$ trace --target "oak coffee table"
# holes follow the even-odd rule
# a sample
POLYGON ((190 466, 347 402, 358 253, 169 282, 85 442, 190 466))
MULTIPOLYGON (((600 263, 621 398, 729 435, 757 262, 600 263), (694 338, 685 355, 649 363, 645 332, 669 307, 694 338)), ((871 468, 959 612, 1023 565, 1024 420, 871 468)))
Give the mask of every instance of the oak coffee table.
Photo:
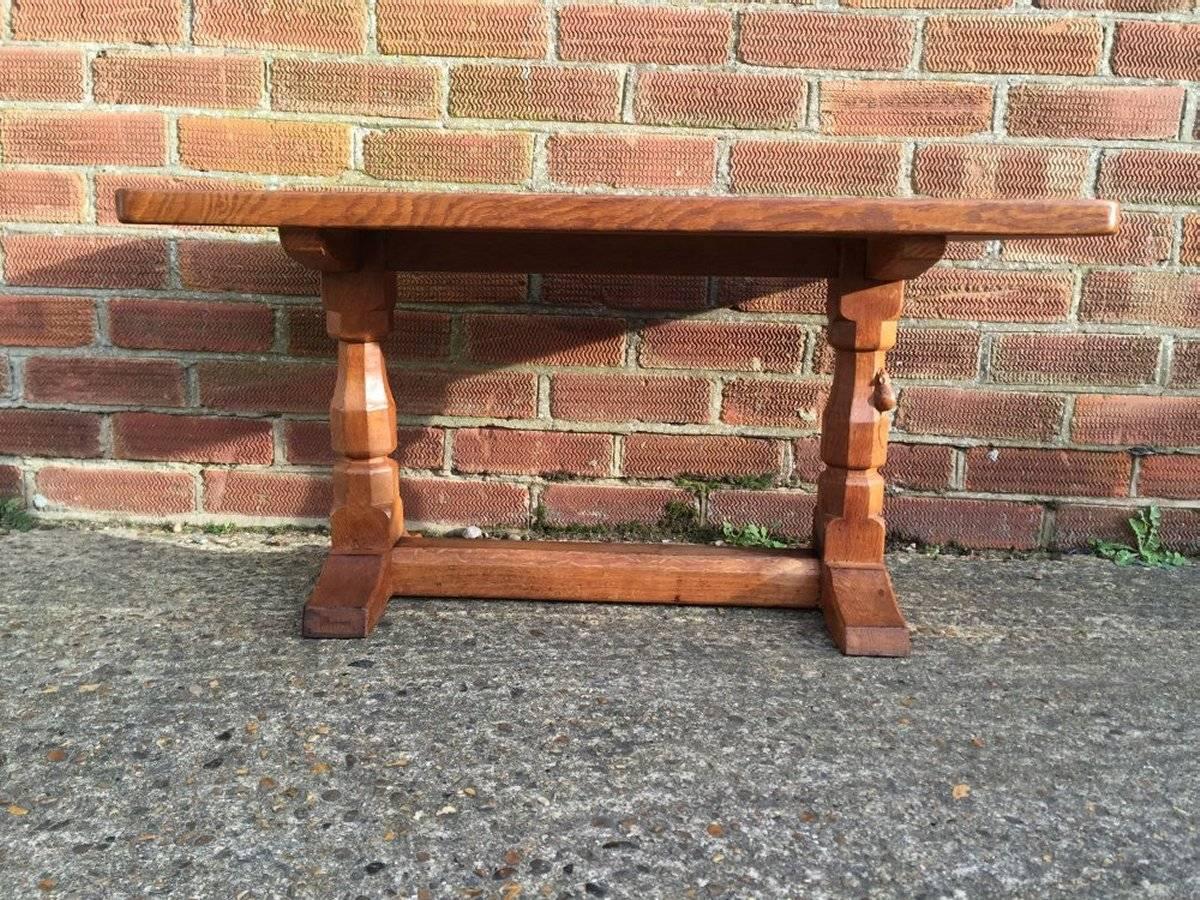
POLYGON ((885 366, 885 354, 895 343, 905 283, 941 259, 949 240, 1024 237, 1067 238, 1115 233, 1120 220, 1116 204, 1093 200, 1016 201, 996 200, 843 199, 350 191, 252 191, 120 190, 117 200, 120 220, 129 224, 274 226, 288 255, 319 273, 328 333, 338 341, 338 376, 330 411, 335 464, 330 552, 303 612, 303 634, 310 637, 366 637, 395 596, 820 607, 836 645, 848 655, 904 656, 910 651, 909 634, 884 563, 883 476, 891 409, 897 404, 885 366), (407 536, 399 487, 396 414, 380 344, 391 329, 397 271, 543 272, 828 277, 827 339, 835 354, 833 379, 823 420, 813 551, 771 551, 702 546, 443 539, 407 536))

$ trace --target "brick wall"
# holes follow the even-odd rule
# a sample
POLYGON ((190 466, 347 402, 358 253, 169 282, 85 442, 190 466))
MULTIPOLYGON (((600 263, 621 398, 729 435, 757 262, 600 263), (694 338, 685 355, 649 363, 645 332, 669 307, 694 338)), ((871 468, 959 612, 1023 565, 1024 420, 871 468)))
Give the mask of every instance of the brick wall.
MULTIPOLYGON (((969 244, 912 285, 901 340, 890 361, 902 389, 888 473, 897 489, 887 506, 896 533, 988 547, 1074 546, 1119 532, 1128 509, 1152 501, 1161 504, 1170 541, 1200 546, 1200 91, 1200 16, 1192 0, 873 0, 682 4, 427 0, 190 0, 6 0, 0 63, 0 492, 45 496, 53 510, 214 519, 320 517, 329 506, 326 406, 334 375, 310 276, 283 256, 269 232, 119 227, 114 220, 113 191, 121 186, 359 185, 445 189, 460 185, 536 190, 1111 198, 1127 204, 1122 233, 1067 245, 1032 240, 969 244)), ((773 475, 774 489, 715 488, 704 502, 709 520, 756 521, 805 537, 818 467, 816 430, 831 363, 821 332, 822 284, 763 279, 519 277, 403 275, 396 333, 389 346, 409 517, 421 523, 524 526, 539 507, 548 523, 655 521, 667 501, 691 499, 675 476, 773 475)))

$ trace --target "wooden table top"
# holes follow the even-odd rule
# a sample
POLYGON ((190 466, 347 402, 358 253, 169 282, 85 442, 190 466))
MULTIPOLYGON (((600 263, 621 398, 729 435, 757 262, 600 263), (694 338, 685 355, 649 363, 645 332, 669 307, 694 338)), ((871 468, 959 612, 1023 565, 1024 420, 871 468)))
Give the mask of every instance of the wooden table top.
POLYGON ((1068 237, 1111 234, 1118 230, 1120 214, 1116 203, 1092 199, 1046 200, 895 199, 701 196, 637 196, 476 192, 401 192, 333 189, 305 191, 120 190, 116 196, 120 221, 141 224, 303 227, 443 231, 568 233, 721 234, 788 236, 942 236, 976 239, 990 237, 1068 237))

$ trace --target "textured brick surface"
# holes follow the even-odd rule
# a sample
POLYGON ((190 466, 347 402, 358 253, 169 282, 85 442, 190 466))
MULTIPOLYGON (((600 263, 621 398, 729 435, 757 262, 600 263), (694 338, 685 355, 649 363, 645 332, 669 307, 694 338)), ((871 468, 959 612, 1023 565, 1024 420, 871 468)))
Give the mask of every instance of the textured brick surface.
POLYGON ((1192 0, 1036 0, 1035 5, 1043 9, 1058 10, 1081 10, 1131 12, 1174 12, 1185 11, 1191 8, 1192 0))
POLYGON ((77 102, 83 99, 83 54, 75 50, 59 50, 13 46, 0 46, 0 99, 15 101, 77 102))
POLYGON ((970 491, 1065 496, 1127 496, 1131 474, 1131 458, 1125 453, 1003 448, 990 449, 980 447, 967 452, 966 487, 970 491))
POLYGON ((561 59, 578 60, 675 64, 715 64, 725 61, 732 23, 729 13, 717 9, 592 5, 569 5, 560 9, 558 20, 558 46, 561 59))
POLYGON ((1159 447, 1200 447, 1200 397, 1134 396, 1088 394, 1077 397, 1071 431, 1072 439, 1080 443, 1104 445, 1145 445, 1159 447))
POLYGON ((542 280, 542 298, 548 305, 599 307, 628 310, 646 309, 698 310, 707 306, 707 279, 699 276, 599 275, 546 274, 542 280))
POLYGON ((1129 21, 1118 23, 1112 59, 1113 72, 1119 75, 1136 77, 1195 80, 1200 79, 1200 24, 1145 21, 1129 21))
POLYGON ((191 300, 182 302, 145 299, 118 298, 108 302, 108 328, 111 341, 116 346, 139 349, 192 350, 226 352, 262 352, 270 349, 273 343, 274 313, 270 307, 259 303, 205 302, 191 300))
POLYGON ((610 122, 619 120, 622 80, 618 72, 606 69, 560 68, 549 66, 468 65, 456 67, 451 76, 449 108, 451 115, 472 118, 539 120, 586 122, 610 122))
POLYGON ((856 143, 832 144, 820 141, 783 141, 765 139, 740 141, 734 146, 731 156, 732 187, 738 192, 875 196, 889 196, 896 193, 902 157, 900 145, 883 143, 856 143))
MULTIPOLYGON (((887 356, 886 369, 895 377, 959 380, 976 378, 979 367, 980 340, 978 331, 963 329, 922 328, 910 326, 899 330, 897 343, 887 356)), ((814 353, 814 367, 818 372, 833 373, 833 349, 822 339, 814 353)))
POLYGON ((641 72, 637 80, 634 113, 637 121, 652 124, 703 127, 794 128, 804 123, 807 98, 807 82, 803 77, 794 75, 703 71, 679 71, 660 69, 641 72))
POLYGON ((1154 382, 1160 354, 1160 341, 1157 337, 1093 334, 1021 334, 998 335, 993 345, 991 371, 993 379, 1002 383, 1027 384, 1094 384, 1135 385, 1154 382))
POLYGON ((333 365, 308 365, 296 363, 212 361, 200 363, 196 368, 199 386, 200 405, 207 408, 253 413, 296 412, 327 413, 335 382, 335 374, 333 365))
POLYGON ((897 17, 879 17, 800 11, 792 12, 752 11, 743 17, 739 48, 740 58, 752 64, 820 69, 839 69, 876 71, 899 70, 907 65, 911 55, 915 28, 912 21, 897 17))
POLYGON ((1089 178, 1089 152, 1083 147, 1043 147, 961 144, 933 144, 920 147, 916 153, 913 178, 916 193, 939 197, 985 197, 992 198, 1073 197, 1083 195, 1089 178))
POLYGON ((1200 204, 1200 152, 1193 152, 1149 149, 1107 151, 1102 159, 1097 190, 1098 196, 1137 203, 1200 204))
POLYGON ((544 489, 541 496, 541 504, 545 523, 552 525, 608 525, 630 523, 654 524, 661 520, 668 504, 691 504, 693 495, 683 489, 591 485, 581 484, 551 484, 544 489))
MULTIPOLYGON (((284 422, 284 442, 286 459, 289 463, 301 465, 331 465, 336 457, 332 449, 329 425, 326 420, 299 420, 289 419, 284 422)), ((401 467, 420 469, 441 469, 443 460, 445 437, 443 429, 414 426, 399 426, 397 433, 397 449, 392 455, 401 467)))
POLYGON ((1058 435, 1066 406, 1065 397, 1057 394, 983 390, 976 388, 922 387, 914 386, 903 389, 894 423, 897 428, 906 433, 955 437, 999 438, 1049 441, 1058 435))
POLYGON ((298 112, 337 113, 419 119, 435 118, 438 114, 441 92, 438 69, 431 66, 347 62, 324 60, 279 59, 271 64, 271 105, 273 109, 298 112))
POLYGON ((165 118, 157 113, 30 110, 9 110, 0 111, 0 144, 3 148, 5 161, 62 165, 141 165, 146 166, 161 165, 167 163, 167 131, 165 118))
POLYGON ((399 129, 368 134, 363 142, 363 168, 366 173, 378 179, 405 181, 452 181, 468 183, 518 183, 528 178, 531 170, 532 142, 529 136, 521 133, 481 133, 399 129))
POLYGON ((1113 271, 1097 270, 1085 276, 1079 314, 1083 321, 1114 323, 1144 323, 1195 328, 1200 326, 1200 275, 1195 274, 1143 271, 1113 271))
POLYGON ((203 507, 206 512, 253 516, 291 518, 326 518, 332 506, 332 488, 330 480, 326 476, 260 471, 244 471, 224 469, 209 470, 203 472, 203 507))
POLYGON ((1175 387, 1200 387, 1200 341, 1180 341, 1175 344, 1169 384, 1175 387))
POLYGON ((897 539, 911 539, 928 543, 950 544, 972 549, 1034 549, 1038 544, 1042 515, 1042 507, 1029 503, 906 496, 887 498, 884 511, 890 534, 897 539))
POLYGON ((1180 251, 1180 262, 1186 265, 1200 265, 1200 214, 1194 214, 1183 217, 1180 251))
POLYGON ((24 370, 25 398, 40 403, 56 403, 112 405, 145 405, 165 407, 181 407, 185 402, 184 369, 179 363, 171 360, 86 357, 72 355, 33 357, 26 360, 24 370))
POLYGON ((21 497, 23 493, 21 471, 17 466, 7 465, 0 465, 0 497, 21 497))
POLYGON ((194 509, 194 480, 191 474, 180 472, 117 468, 86 468, 59 466, 45 466, 36 475, 37 490, 53 504, 71 508, 101 511, 117 511, 148 515, 168 515, 186 513, 194 509))
POLYGON ((82 457, 94 457, 100 455, 100 416, 81 412, 34 409, 0 408, 0 453, 14 455, 82 457))
POLYGON ((602 185, 614 188, 696 188, 709 186, 714 178, 716 145, 709 139, 682 137, 569 133, 555 135, 548 142, 548 171, 552 180, 569 185, 602 185))
POLYGON ((913 318, 928 319, 1048 322, 1063 320, 1069 312, 1075 278, 1068 272, 1003 271, 972 268, 950 268, 936 267, 907 283, 905 299, 905 315, 913 318))
POLYGON ((263 94, 263 62, 255 57, 236 55, 153 54, 115 52, 99 55, 92 64, 94 98, 103 103, 226 108, 249 108, 257 106, 263 94))
POLYGON ((94 338, 96 319, 94 304, 90 299, 83 297, 36 295, 0 295, 0 344, 12 346, 40 346, 75 347, 90 344, 94 338))
POLYGON ((87 185, 80 175, 54 171, 20 170, 0 170, 0 220, 11 222, 67 223, 82 221, 87 185))
POLYGON ((739 379, 724 383, 721 402, 721 420, 727 424, 772 426, 803 430, 818 428, 828 386, 826 382, 804 382, 773 380, 739 379))
POLYGON ((363 0, 307 0, 303 3, 248 3, 243 0, 194 0, 194 21, 193 36, 196 43, 205 46, 260 47, 282 47, 292 49, 348 53, 364 50, 366 34, 366 10, 363 0))
POLYGON ((561 474, 587 476, 602 476, 611 473, 613 452, 612 435, 553 431, 524 431, 495 428, 474 428, 455 430, 453 441, 453 468, 457 472, 483 474, 489 473, 541 475, 561 474))
POLYGON ((227 418, 208 416, 186 416, 139 412, 125 412, 113 416, 113 454, 121 458, 144 460, 172 460, 194 462, 269 464, 273 461, 273 437, 271 422, 265 419, 227 418))
POLYGON ((1103 30, 1099 22, 1087 18, 979 17, 947 17, 933 17, 926 23, 923 66, 932 72, 955 72, 1027 73, 1069 75, 1089 75, 1098 73, 1103 39, 1103 30))
MULTIPOLYGON (((1073 504, 1060 508, 1056 514, 1053 545, 1063 549, 1091 549, 1096 539, 1131 543, 1133 536, 1127 520, 1138 512, 1137 508, 1121 506, 1092 506, 1081 504, 1073 504)), ((1195 509, 1163 509, 1162 536, 1168 547, 1182 551, 1196 552, 1200 547, 1200 515, 1195 509)))
POLYGON ((455 373, 421 372, 395 373, 391 379, 391 387, 398 411, 402 414, 426 416, 435 415, 498 418, 531 418, 536 412, 536 376, 532 373, 511 372, 455 373))
POLYGON ((652 368, 692 368, 743 371, 760 371, 788 373, 798 370, 805 349, 806 333, 800 326, 772 323, 697 321, 666 321, 650 325, 641 335, 640 364, 652 368))
POLYGON ((719 306, 730 306, 746 312, 824 314, 828 291, 827 282, 823 279, 800 278, 741 277, 718 278, 717 291, 717 301, 719 306))
POLYGON ((623 473, 630 476, 653 477, 670 477, 682 475, 695 475, 718 478, 727 475, 778 474, 780 451, 775 441, 734 436, 714 435, 695 436, 687 435, 631 434, 624 439, 623 473))
POLYGON ((418 523, 455 523, 464 521, 480 525, 501 525, 524 526, 528 523, 529 513, 528 491, 523 486, 497 482, 456 481, 441 479, 420 479, 408 478, 401 481, 401 492, 408 521, 418 523))
POLYGON ((1047 239, 1026 239, 1005 241, 1003 258, 1022 261, 1117 265, 1155 265, 1166 261, 1170 255, 1174 226, 1169 216, 1126 212, 1122 214, 1120 230, 1116 235, 1086 237, 1067 241, 1047 239))
POLYGON ((768 528, 773 536, 783 536, 795 540, 808 540, 810 536, 816 499, 815 494, 796 491, 718 490, 710 493, 706 517, 711 524, 720 525, 726 522, 739 526, 753 523, 768 528))
POLYGON ((1140 496, 1196 500, 1198 486, 1200 486, 1200 455, 1189 455, 1176 454, 1145 457, 1142 461, 1138 484, 1140 496))
MULTIPOLYGON (((388 359, 414 359, 431 360, 444 359, 448 356, 450 347, 450 318, 440 313, 397 311, 394 316, 392 330, 381 344, 388 359)), ((292 307, 287 310, 288 353, 297 356, 335 356, 338 343, 327 335, 324 311, 319 306, 309 307, 292 307)))
MULTIPOLYGON (((1007 128, 1010 134, 1023 136, 1110 139, 1168 139, 1178 134, 1184 98, 1184 88, 1174 86, 1082 87, 1034 84, 1018 85, 1009 92, 1007 128)), ((1200 42, 1200 28, 1196 38, 1200 42)))
POLYGON ((134 5, 118 0, 99 0, 95 3, 78 0, 15 0, 11 5, 13 36, 19 40, 99 41, 156 44, 178 43, 183 38, 183 0, 145 0, 134 5))
POLYGON ((9 284, 54 287, 99 288, 161 288, 166 286, 168 264, 166 244, 163 240, 84 235, 9 234, 0 241, 4 255, 4 273, 9 284))
POLYGON ((821 128, 825 133, 840 135, 883 135, 900 137, 966 135, 989 130, 992 116, 993 90, 989 85, 963 82, 929 81, 836 81, 822 81, 820 106, 821 128))
POLYGON ((552 377, 550 393, 551 413, 555 418, 582 421, 627 422, 697 423, 708 420, 711 388, 706 379, 691 377, 609 375, 596 375, 580 373, 561 373, 552 377))
POLYGON ((180 279, 185 288, 215 292, 231 291, 251 293, 301 295, 315 295, 319 289, 316 273, 302 267, 284 253, 277 243, 234 241, 189 241, 180 243, 178 249, 180 279))
MULTIPOLYGON (((888 447, 887 461, 881 470, 892 490, 943 490, 947 488, 953 471, 953 458, 951 448, 942 445, 892 443, 888 447)), ((820 437, 812 436, 793 441, 793 481, 815 484, 824 466, 820 453, 820 437)))
POLYGON ((397 274, 397 296, 399 302, 489 304, 524 303, 528 290, 526 275, 502 273, 440 273, 406 272, 397 274))
POLYGON ((465 321, 465 352, 468 358, 481 363, 582 366, 617 366, 624 358, 625 324, 621 320, 595 317, 471 315, 465 321))
POLYGON ((548 39, 548 14, 538 2, 496 2, 488 0, 380 0, 377 7, 379 47, 383 53, 409 55, 502 57, 509 58, 539 58, 544 54, 548 39))
POLYGON ((178 124, 180 159, 185 166, 204 171, 227 171, 268 174, 309 175, 336 175, 348 166, 350 150, 349 130, 345 125, 329 123, 227 118, 199 118, 183 117, 178 124))

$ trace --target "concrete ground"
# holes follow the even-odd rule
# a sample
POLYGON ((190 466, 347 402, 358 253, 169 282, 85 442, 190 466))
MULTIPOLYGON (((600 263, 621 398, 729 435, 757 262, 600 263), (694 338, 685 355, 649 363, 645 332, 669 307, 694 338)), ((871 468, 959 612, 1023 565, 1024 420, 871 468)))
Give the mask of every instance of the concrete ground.
POLYGON ((298 610, 322 559, 319 538, 220 538, 64 528, 0 536, 0 882, 5 896, 376 897, 1200 897, 1200 569, 1124 570, 1097 559, 1011 560, 893 554, 890 563, 914 632, 914 655, 903 661, 841 658, 814 612, 523 603, 395 601, 374 637, 362 643, 300 640, 298 610))

